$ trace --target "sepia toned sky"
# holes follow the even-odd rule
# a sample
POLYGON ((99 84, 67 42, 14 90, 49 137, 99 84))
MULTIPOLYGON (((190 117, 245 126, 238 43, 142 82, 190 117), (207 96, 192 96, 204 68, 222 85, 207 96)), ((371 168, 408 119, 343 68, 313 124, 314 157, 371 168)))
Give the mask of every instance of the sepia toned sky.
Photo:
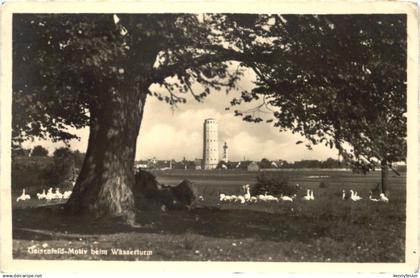
POLYGON ((172 158, 181 159, 184 155, 187 159, 202 158, 203 123, 206 118, 214 118, 218 121, 219 139, 219 147, 220 159, 222 155, 222 145, 225 140, 229 148, 229 159, 235 161, 242 160, 244 157, 251 160, 272 159, 283 159, 289 161, 294 161, 304 159, 325 159, 329 157, 337 158, 337 152, 323 146, 317 146, 311 151, 307 150, 304 144, 296 145, 296 141, 301 140, 300 136, 289 133, 281 133, 272 124, 264 123, 253 123, 245 122, 239 117, 235 117, 232 111, 226 111, 224 107, 229 106, 229 101, 233 97, 222 92, 215 92, 208 97, 204 103, 198 103, 192 100, 172 112, 167 104, 151 98, 147 100, 146 108, 138 142, 137 158, 146 158, 156 156, 157 158, 168 159, 172 158), (156 114, 152 111, 161 111, 156 114))
MULTIPOLYGON (((296 141, 302 140, 302 137, 286 132, 280 133, 278 129, 273 127, 273 123, 253 123, 245 122, 239 117, 233 116, 233 109, 229 111, 225 110, 232 98, 239 95, 239 91, 231 91, 228 95, 223 91, 214 91, 202 102, 198 102, 188 95, 186 104, 181 104, 176 108, 172 108, 166 103, 160 101, 153 97, 148 97, 140 132, 137 142, 136 160, 155 157, 159 159, 173 159, 180 160, 184 158, 189 159, 202 158, 203 138, 203 123, 206 118, 214 118, 218 121, 219 135, 219 148, 220 158, 222 158, 222 145, 225 140, 229 148, 229 160, 236 161, 244 159, 254 160, 269 159, 283 159, 290 162, 305 159, 318 159, 323 160, 330 157, 337 158, 337 151, 321 145, 317 146, 311 151, 302 144, 296 145, 296 141)), ((80 141, 73 140, 70 147, 85 152, 87 146, 88 128, 76 132, 82 137, 80 141)), ((62 143, 53 143, 49 141, 24 142, 24 147, 32 147, 39 143, 49 149, 50 153, 58 146, 62 146, 62 143)), ((248 76, 247 80, 240 82, 239 90, 249 88, 252 77, 248 76)), ((268 118, 270 113, 260 115, 268 118)), ((160 89, 150 87, 154 90, 160 89)))

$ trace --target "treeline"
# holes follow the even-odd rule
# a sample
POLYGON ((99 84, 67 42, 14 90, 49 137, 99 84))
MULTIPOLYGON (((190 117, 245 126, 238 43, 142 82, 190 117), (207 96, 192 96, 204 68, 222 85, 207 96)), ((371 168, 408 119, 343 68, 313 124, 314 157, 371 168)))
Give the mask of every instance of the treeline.
MULTIPOLYGON (((332 158, 328 158, 327 160, 303 160, 294 162, 290 162, 290 163, 285 160, 269 160, 265 158, 256 163, 260 169, 288 169, 311 168, 345 168, 347 167, 345 163, 339 161, 332 158)), ((246 160, 247 161, 233 162, 226 162, 228 163, 222 161, 218 164, 217 168, 221 169, 225 168, 226 169, 246 169, 254 161, 246 160)))
POLYGON ((84 153, 64 147, 58 148, 49 156, 48 150, 41 146, 36 146, 32 149, 25 149, 21 148, 12 150, 12 186, 14 189, 29 188, 33 185, 45 187, 45 188, 54 187, 68 187, 77 177, 79 170, 82 166, 84 158, 84 153))
POLYGON ((297 161, 293 163, 289 163, 286 161, 278 168, 346 168, 346 164, 332 158, 327 159, 323 161, 319 160, 305 160, 297 161))

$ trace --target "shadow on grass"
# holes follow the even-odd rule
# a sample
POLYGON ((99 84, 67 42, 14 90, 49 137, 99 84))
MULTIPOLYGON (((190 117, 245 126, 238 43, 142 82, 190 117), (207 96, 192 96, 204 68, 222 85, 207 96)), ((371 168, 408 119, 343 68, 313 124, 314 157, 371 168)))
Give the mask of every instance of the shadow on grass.
MULTIPOLYGON (((310 219, 301 216, 290 222, 293 216, 243 209, 197 208, 189 210, 180 210, 164 212, 156 211, 138 211, 137 216, 137 222, 141 227, 132 227, 114 222, 93 221, 85 218, 63 215, 61 205, 33 208, 18 208, 13 210, 13 238, 23 240, 51 240, 63 238, 71 238, 88 237, 93 238, 103 235, 119 233, 148 233, 173 234, 194 233, 206 236, 237 239, 250 237, 260 239, 277 241, 287 239, 297 239, 301 241, 308 237, 308 229, 301 229, 303 224, 310 228, 310 219)), ((317 224, 312 232, 320 236, 326 231, 317 224)))

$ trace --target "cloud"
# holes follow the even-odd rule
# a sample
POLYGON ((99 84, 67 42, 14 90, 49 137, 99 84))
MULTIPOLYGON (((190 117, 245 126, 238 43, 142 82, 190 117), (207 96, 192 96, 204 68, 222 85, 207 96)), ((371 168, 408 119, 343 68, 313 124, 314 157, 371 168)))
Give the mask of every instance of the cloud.
POLYGON ((179 160, 185 157, 188 159, 200 158, 202 155, 202 135, 197 131, 189 131, 185 129, 176 129, 173 125, 159 124, 155 124, 151 129, 146 132, 142 133, 141 137, 138 138, 137 149, 137 153, 136 157, 142 159, 155 157, 159 159, 169 159, 176 158, 179 160))
POLYGON ((228 143, 230 147, 230 158, 233 160, 241 160, 244 158, 251 160, 260 160, 263 158, 272 159, 270 160, 283 159, 289 161, 294 161, 304 159, 325 159, 329 157, 336 157, 337 155, 335 150, 331 150, 321 146, 315 146, 313 151, 309 151, 302 145, 296 145, 295 142, 300 139, 300 136, 289 133, 283 133, 279 136, 284 140, 279 141, 274 137, 270 139, 262 139, 256 135, 249 134, 248 132, 240 132, 231 139, 228 143))

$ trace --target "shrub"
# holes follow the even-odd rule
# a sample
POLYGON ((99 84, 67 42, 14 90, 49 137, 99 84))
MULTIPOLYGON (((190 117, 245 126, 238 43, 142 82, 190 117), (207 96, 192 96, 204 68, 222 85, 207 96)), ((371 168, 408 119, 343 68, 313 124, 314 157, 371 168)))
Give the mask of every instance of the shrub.
POLYGON ((36 189, 48 186, 49 180, 45 173, 50 172, 54 165, 53 159, 50 157, 34 157, 21 156, 17 157, 12 157, 12 187, 14 191, 19 191, 23 188, 29 189, 30 188, 36 188, 36 189))
POLYGON ((31 153, 31 156, 48 156, 48 150, 41 146, 42 145, 38 145, 34 147, 31 153))
POLYGON ((291 195, 295 194, 299 189, 295 186, 289 184, 289 177, 284 175, 283 173, 270 173, 272 174, 265 173, 261 173, 257 178, 257 183, 252 188, 252 195, 265 194, 266 191, 267 194, 278 195, 282 194, 285 195, 291 195))

